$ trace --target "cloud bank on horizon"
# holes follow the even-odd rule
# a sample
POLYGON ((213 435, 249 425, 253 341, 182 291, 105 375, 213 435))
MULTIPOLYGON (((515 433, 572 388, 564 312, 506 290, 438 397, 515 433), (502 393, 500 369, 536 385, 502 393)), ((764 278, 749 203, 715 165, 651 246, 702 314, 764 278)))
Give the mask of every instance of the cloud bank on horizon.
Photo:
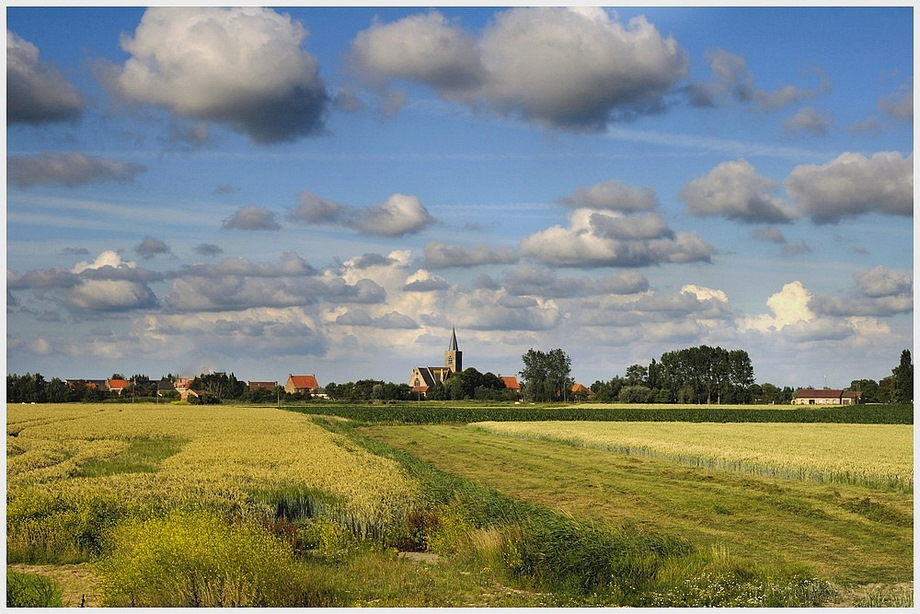
POLYGON ((314 372, 323 382, 375 378, 403 382, 414 365, 437 360, 455 326, 471 366, 506 374, 517 372, 526 349, 561 347, 573 357, 574 376, 588 385, 681 347, 703 344, 748 350, 760 382, 797 386, 885 377, 912 342, 913 284, 912 38, 910 9, 596 8, 233 8, 65 9, 20 7, 8 11, 7 371, 63 377, 104 377, 113 372, 190 373, 230 369, 243 379, 282 379, 290 372, 314 372), (845 53, 824 43, 849 40, 845 53))

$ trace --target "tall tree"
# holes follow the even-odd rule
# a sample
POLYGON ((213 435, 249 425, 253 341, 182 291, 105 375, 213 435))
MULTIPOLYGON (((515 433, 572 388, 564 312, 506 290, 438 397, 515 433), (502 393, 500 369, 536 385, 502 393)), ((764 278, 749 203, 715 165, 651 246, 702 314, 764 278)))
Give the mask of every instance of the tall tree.
POLYGON ((573 383, 570 378, 571 368, 571 358, 561 349, 554 349, 547 353, 531 349, 522 356, 524 368, 520 373, 523 380, 523 393, 526 399, 533 402, 553 401, 567 398, 569 389, 573 383))
POLYGON ((901 403, 910 403, 913 399, 913 366, 911 360, 911 352, 906 349, 902 351, 899 365, 891 370, 895 380, 895 401, 901 403))

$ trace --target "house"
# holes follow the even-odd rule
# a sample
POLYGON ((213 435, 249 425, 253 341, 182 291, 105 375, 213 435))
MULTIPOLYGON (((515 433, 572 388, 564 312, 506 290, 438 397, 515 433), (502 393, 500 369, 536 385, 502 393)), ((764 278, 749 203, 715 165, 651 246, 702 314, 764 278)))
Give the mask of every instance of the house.
POLYGON ((590 396, 594 394, 591 389, 579 383, 575 383, 571 388, 572 395, 581 396, 590 396))
POLYGON ((505 388, 520 393, 520 385, 517 380, 516 376, 503 376, 499 375, 498 377, 504 382, 505 388))
POLYGON ((284 388, 285 392, 291 394, 306 393, 312 395, 321 391, 321 389, 316 379, 315 375, 296 375, 290 374, 284 388))
POLYGON ((105 389, 111 392, 114 392, 120 395, 124 389, 128 387, 131 383, 124 379, 107 379, 105 385, 105 389))
POLYGON ((278 381, 248 381, 247 384, 249 391, 253 392, 259 390, 266 390, 271 391, 278 385, 278 381))
POLYGON ((444 366, 437 366, 417 367, 413 368, 410 375, 409 384, 413 391, 418 394, 426 394, 429 389, 437 383, 446 381, 453 373, 462 371, 462 352, 459 350, 455 330, 453 330, 448 349, 444 355, 444 366))
POLYGON ((861 394, 856 391, 849 391, 834 389, 821 389, 819 390, 807 388, 809 389, 799 389, 795 394, 792 403, 796 405, 851 405, 858 404, 861 399, 861 394))

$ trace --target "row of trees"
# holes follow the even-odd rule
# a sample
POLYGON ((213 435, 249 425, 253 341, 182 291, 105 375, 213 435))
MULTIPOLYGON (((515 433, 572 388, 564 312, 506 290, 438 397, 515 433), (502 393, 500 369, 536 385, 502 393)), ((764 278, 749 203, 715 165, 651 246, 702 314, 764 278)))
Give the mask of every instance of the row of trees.
MULTIPOLYGON (((617 376, 607 382, 597 381, 590 388, 600 402, 657 403, 723 403, 740 404, 754 402, 755 396, 764 397, 763 390, 755 389, 753 368, 749 355, 743 350, 726 350, 720 347, 710 347, 705 345, 664 353, 659 362, 653 359, 648 366, 636 364, 627 367, 625 377, 617 376)), ((770 396, 775 400, 779 395, 771 387, 770 396)))
POLYGON ((108 397, 108 393, 95 387, 84 384, 69 385, 65 381, 55 377, 48 382, 41 373, 27 373, 23 375, 12 374, 7 376, 7 401, 14 403, 56 403, 85 401, 90 402, 103 400, 108 397))
POLYGON ((384 401, 395 400, 411 400, 415 398, 411 388, 408 384, 395 384, 391 382, 385 382, 381 380, 367 379, 339 384, 332 382, 325 387, 326 394, 330 399, 356 402, 378 400, 384 401))
MULTIPOLYGON (((630 365, 623 376, 616 376, 608 381, 597 380, 590 388, 596 402, 727 404, 789 404, 795 396, 795 389, 787 386, 782 388, 770 383, 755 384, 753 364, 745 350, 731 350, 703 345, 664 353, 658 361, 653 359, 648 366, 637 364, 630 365)), ((522 388, 525 399, 533 402, 566 400, 579 395, 571 392, 573 382, 570 377, 571 361, 562 349, 544 352, 531 349, 521 357, 525 367, 520 373, 523 379, 522 388)), ((909 350, 903 350, 898 367, 892 368, 892 375, 877 382, 870 379, 854 380, 848 389, 861 392, 863 403, 886 402, 913 402, 913 367, 909 350)))

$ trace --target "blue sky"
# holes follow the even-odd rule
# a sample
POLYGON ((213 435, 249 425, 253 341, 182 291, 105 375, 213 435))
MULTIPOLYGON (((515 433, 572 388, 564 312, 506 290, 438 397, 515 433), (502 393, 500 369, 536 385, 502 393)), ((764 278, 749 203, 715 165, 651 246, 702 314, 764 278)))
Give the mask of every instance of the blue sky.
POLYGON ((322 384, 368 378, 402 382, 416 364, 439 364, 455 326, 466 365, 506 375, 520 371, 523 352, 561 347, 572 357, 574 377, 589 386, 673 350, 703 344, 748 351, 761 384, 846 387, 853 378, 885 378, 913 338, 913 9, 890 8, 363 8, 7 8, 7 372, 69 377, 233 371, 241 379, 284 380, 288 373, 315 373, 322 384))

